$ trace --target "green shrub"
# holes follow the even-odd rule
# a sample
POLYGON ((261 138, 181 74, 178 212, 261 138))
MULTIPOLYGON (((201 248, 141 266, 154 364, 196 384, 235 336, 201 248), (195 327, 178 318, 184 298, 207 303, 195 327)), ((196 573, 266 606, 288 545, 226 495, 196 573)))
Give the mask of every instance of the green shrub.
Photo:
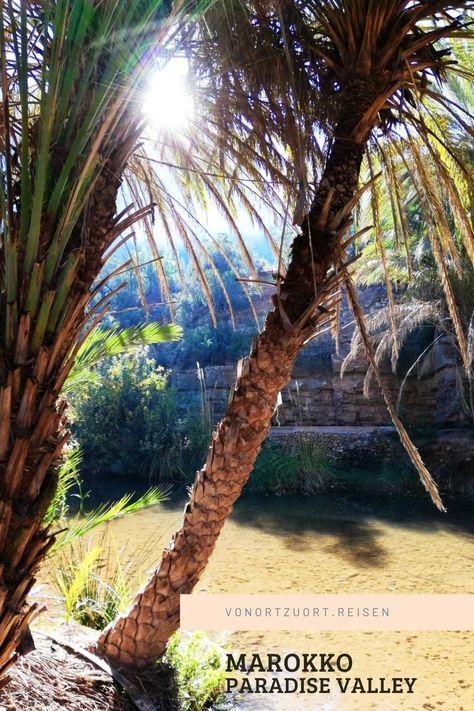
POLYGON ((180 707, 180 711, 200 711, 217 702, 222 693, 225 681, 225 654, 223 648, 206 638, 201 632, 192 634, 178 632, 171 638, 163 661, 171 666, 175 671, 180 707))
POLYGON ((310 494, 323 489, 327 487, 331 479, 332 469, 326 449, 323 444, 304 440, 295 441, 290 449, 280 443, 266 440, 263 445, 248 483, 247 490, 264 493, 283 493, 287 491, 295 491, 310 494))
POLYGON ((108 471, 119 474, 140 473, 156 480, 165 480, 171 478, 179 467, 180 453, 179 425, 174 388, 168 386, 168 373, 150 358, 146 346, 135 350, 134 354, 123 354, 110 359, 98 366, 98 378, 88 382, 70 396, 74 433, 83 450, 85 468, 92 472, 108 471))
POLYGON ((197 470, 201 468, 205 462, 210 439, 212 431, 212 426, 202 416, 200 412, 196 410, 189 410, 183 417, 180 422, 180 443, 181 451, 180 468, 184 478, 189 483, 193 482, 197 470))
POLYGON ((297 474, 295 466, 295 457, 293 453, 270 441, 266 441, 263 445, 248 483, 246 487, 248 491, 263 493, 281 493, 286 490, 295 488, 297 479, 297 474))
POLYGON ((333 473, 333 469, 326 446, 320 442, 309 441, 304 439, 299 442, 295 453, 296 457, 297 477, 297 489, 303 493, 309 494, 326 489, 332 481, 333 473))

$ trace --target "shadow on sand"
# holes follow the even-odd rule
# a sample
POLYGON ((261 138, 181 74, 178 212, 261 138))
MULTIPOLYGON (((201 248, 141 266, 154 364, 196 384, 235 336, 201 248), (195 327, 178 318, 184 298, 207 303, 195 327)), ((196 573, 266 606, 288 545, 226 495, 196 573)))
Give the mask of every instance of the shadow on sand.
POLYGON ((304 551, 307 546, 307 534, 331 535, 337 540, 324 549, 362 567, 380 567, 384 565, 386 552, 380 540, 383 534, 372 524, 378 521, 401 527, 432 533, 448 531, 474 538, 474 502, 447 501, 448 513, 440 514, 426 498, 392 495, 379 495, 371 497, 354 494, 343 496, 335 492, 308 497, 298 496, 261 496, 244 494, 236 504, 231 516, 234 523, 284 537, 286 547, 296 551, 304 551))

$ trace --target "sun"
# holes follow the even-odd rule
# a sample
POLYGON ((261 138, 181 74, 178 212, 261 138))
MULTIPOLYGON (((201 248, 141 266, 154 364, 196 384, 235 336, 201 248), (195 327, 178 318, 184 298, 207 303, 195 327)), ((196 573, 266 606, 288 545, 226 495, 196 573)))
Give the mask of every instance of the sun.
POLYGON ((164 68, 154 73, 151 77, 146 88, 142 110, 152 128, 180 129, 188 123, 193 113, 193 100, 187 84, 188 74, 188 61, 183 58, 173 58, 166 64, 164 68))

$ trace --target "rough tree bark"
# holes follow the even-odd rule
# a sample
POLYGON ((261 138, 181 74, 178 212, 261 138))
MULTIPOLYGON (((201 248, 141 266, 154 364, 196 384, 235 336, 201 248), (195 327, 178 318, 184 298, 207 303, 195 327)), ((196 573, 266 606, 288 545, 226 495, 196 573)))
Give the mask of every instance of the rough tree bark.
POLYGON ((25 310, 20 317, 18 330, 11 352, 1 352, 0 360, 0 504, 0 687, 8 680, 7 673, 19 654, 30 650, 32 642, 28 630, 29 623, 39 612, 37 602, 30 606, 24 600, 34 584, 37 569, 54 540, 49 530, 42 525, 42 519, 56 488, 58 459, 69 436, 65 418, 66 402, 59 397, 67 370, 64 360, 84 326, 85 310, 90 298, 87 291, 102 267, 101 257, 115 223, 116 199, 126 156, 120 151, 108 160, 90 198, 87 223, 78 225, 76 232, 79 236, 83 227, 87 229, 90 242, 97 248, 79 267, 70 304, 59 332, 44 339, 38 349, 34 344, 34 324, 30 312, 25 310))
POLYGON ((344 256, 343 237, 347 230, 358 182, 361 163, 371 127, 362 125, 364 115, 380 92, 375 82, 363 77, 345 88, 332 146, 310 212, 301 225, 301 234, 294 240, 290 265, 263 330, 255 340, 249 356, 239 364, 236 382, 231 392, 227 411, 214 432, 205 466, 198 472, 181 526, 164 552, 160 564, 143 590, 138 594, 129 611, 104 630, 96 644, 96 651, 115 665, 143 667, 157 659, 163 652, 170 636, 179 626, 180 594, 191 592, 207 564, 223 526, 250 475, 261 446, 268 433, 278 394, 290 380, 295 358, 309 336, 330 318, 341 273, 332 271, 344 256))
MULTIPOLYGON (((11 269, 14 296, 5 293, 2 275, 0 310, 2 325, 0 348, 0 689, 8 680, 7 672, 18 656, 33 648, 28 626, 39 609, 25 600, 35 581, 35 573, 55 538, 43 524, 44 514, 56 491, 57 465, 68 436, 65 414, 66 404, 60 393, 73 362, 75 350, 85 332, 96 324, 106 300, 89 309, 95 281, 103 265, 105 253, 122 232, 147 211, 145 207, 132 215, 129 208, 117 216, 117 197, 124 168, 141 132, 141 117, 137 109, 136 82, 148 47, 161 43, 173 15, 177 19, 184 6, 171 0, 148 0, 142 3, 116 3, 113 9, 102 3, 85 3, 77 16, 73 2, 62 6, 68 17, 53 14, 60 27, 56 46, 53 39, 55 27, 44 37, 39 23, 38 55, 48 68, 50 60, 59 74, 63 67, 69 30, 72 46, 80 48, 77 75, 67 75, 73 82, 64 98, 73 105, 64 107, 64 123, 52 124, 47 154, 46 183, 38 240, 24 246, 18 227, 22 193, 17 184, 8 185, 9 218, 7 239, 1 240, 0 253, 8 246, 11 269), (79 138, 82 149, 75 168, 64 178, 62 169, 79 138), (70 181, 62 187, 62 203, 49 213, 48 190, 54 190, 63 179, 70 181), (72 202, 67 220, 75 220, 71 235, 63 222, 70 196, 80 197, 84 189, 85 204, 72 202), (82 71, 91 56, 96 56, 95 65, 84 87, 82 71), (126 60, 120 38, 130 31, 126 60), (75 102, 81 96, 78 112, 75 102), (109 38, 105 32, 115 29, 109 38)), ((38 149, 35 137, 43 132, 42 115, 36 120, 32 112, 28 138, 31 155, 38 149)), ((3 97, 3 126, 8 126, 8 98, 3 97)), ((3 217, 2 236, 6 233, 3 217)), ((192 10, 192 1, 185 9, 192 10)))

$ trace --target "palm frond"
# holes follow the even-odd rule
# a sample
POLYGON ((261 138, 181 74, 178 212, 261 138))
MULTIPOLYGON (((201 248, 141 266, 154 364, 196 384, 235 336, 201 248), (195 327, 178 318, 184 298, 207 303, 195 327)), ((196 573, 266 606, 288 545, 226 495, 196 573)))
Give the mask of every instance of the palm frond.
POLYGON ((49 553, 54 553, 87 534, 99 526, 121 516, 140 511, 147 507, 156 505, 166 499, 168 495, 168 490, 154 487, 141 496, 137 499, 133 501, 133 494, 127 494, 117 501, 112 503, 104 503, 85 515, 79 514, 68 520, 66 530, 63 530, 56 535, 55 541, 49 553))
MULTIPOLYGON (((401 349, 416 329, 427 323, 441 327, 443 323, 444 316, 441 303, 437 301, 425 301, 413 300, 406 303, 396 304, 392 307, 384 307, 365 317, 366 329, 373 345, 375 362, 379 368, 389 356, 393 361, 394 345, 392 326, 392 318, 394 318, 397 335, 396 363, 401 349)), ((356 329, 352 336, 349 351, 344 360, 341 367, 341 378, 350 364, 365 354, 364 340, 361 333, 356 329)), ((373 369, 369 367, 364 386, 365 395, 368 395, 368 385, 373 374, 373 369)))
POLYGON ((58 470, 58 479, 56 489, 53 497, 43 518, 43 523, 48 527, 59 519, 65 519, 68 508, 67 498, 73 488, 79 484, 79 469, 82 458, 81 448, 77 446, 66 452, 64 459, 58 470))
POLYGON ((92 369, 103 360, 135 349, 141 346, 180 340, 183 330, 175 324, 164 325, 155 323, 144 323, 120 329, 116 327, 108 329, 101 327, 94 328, 86 338, 77 352, 62 391, 65 394, 72 391, 79 386, 90 379, 92 369))
POLYGON ((446 511, 440 497, 437 485, 423 462, 420 455, 399 418, 376 360, 374 349, 370 339, 364 315, 358 302, 356 290, 349 276, 345 280, 346 291, 350 307, 354 315, 362 342, 368 359, 383 396, 385 403, 403 445, 418 473, 421 481, 436 507, 441 511, 446 511))

